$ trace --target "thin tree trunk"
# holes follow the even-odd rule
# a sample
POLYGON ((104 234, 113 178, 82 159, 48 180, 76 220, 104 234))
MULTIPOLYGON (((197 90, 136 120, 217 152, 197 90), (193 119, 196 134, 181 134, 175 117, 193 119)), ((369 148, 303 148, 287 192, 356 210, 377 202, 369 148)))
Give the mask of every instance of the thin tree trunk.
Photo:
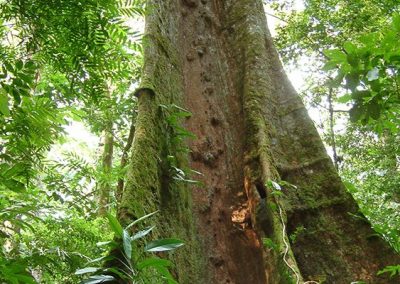
POLYGON ((330 143, 332 148, 333 156, 333 160, 335 167, 338 172, 339 169, 339 164, 337 152, 336 141, 334 126, 335 122, 334 115, 333 101, 332 94, 332 88, 329 88, 328 98, 329 116, 329 133, 331 142, 330 143))
MULTIPOLYGON (((120 164, 121 169, 125 168, 128 162, 129 154, 130 149, 131 149, 134 137, 135 127, 135 118, 133 115, 130 128, 127 140, 124 148, 122 154, 120 164)), ((116 200, 119 202, 121 199, 123 191, 125 179, 126 178, 122 177, 118 179, 116 194, 116 200)))
POLYGON ((110 176, 112 168, 112 163, 114 143, 113 130, 113 123, 110 118, 105 126, 104 135, 104 142, 102 158, 102 173, 103 177, 100 182, 99 187, 99 215, 104 217, 108 210, 108 206, 110 202, 110 197, 112 186, 110 180, 110 176))
POLYGON ((396 280, 377 277, 376 272, 385 266, 399 263, 399 259, 381 239, 374 237, 369 223, 356 218, 358 207, 343 185, 302 102, 286 77, 268 31, 261 0, 152 0, 149 5, 150 9, 146 25, 145 48, 145 63, 141 89, 137 90, 138 102, 138 115, 129 171, 119 210, 119 218, 125 224, 144 214, 160 209, 159 219, 154 221, 158 226, 160 235, 181 237, 186 243, 186 248, 175 254, 176 271, 180 283, 300 283, 311 280, 327 283, 348 283, 361 280, 372 283, 396 283, 396 280), (186 122, 186 127, 198 137, 190 143, 189 166, 203 174, 201 186, 190 187, 175 181, 170 162, 173 155, 181 169, 188 165, 176 141, 177 132, 168 122, 168 115, 162 106, 171 104, 183 106, 193 114, 186 122), (283 189, 283 195, 276 193, 278 187, 271 182, 282 179, 294 184, 283 189), (263 246, 261 238, 268 238, 268 247, 263 246))

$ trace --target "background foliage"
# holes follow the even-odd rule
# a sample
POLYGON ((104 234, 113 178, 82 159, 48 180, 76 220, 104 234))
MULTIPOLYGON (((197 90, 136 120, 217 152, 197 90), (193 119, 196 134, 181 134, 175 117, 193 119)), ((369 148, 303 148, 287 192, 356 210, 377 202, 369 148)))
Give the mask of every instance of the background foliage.
MULTIPOLYGON (((0 1, 0 214, 0 281, 8 283, 77 283, 82 277, 73 273, 92 258, 105 253, 105 248, 98 248, 95 243, 111 238, 111 232, 105 220, 98 216, 97 192, 106 177, 96 149, 87 148, 80 153, 71 152, 71 142, 66 131, 68 125, 86 124, 95 135, 103 136, 105 125, 110 125, 115 139, 115 162, 110 180, 113 187, 123 174, 123 169, 119 166, 120 158, 135 110, 135 102, 130 94, 138 77, 141 61, 140 29, 135 28, 135 20, 144 15, 144 1, 124 1, 104 0, 100 1, 52 0, 0 1)), ((111 210, 115 197, 110 193, 111 210)), ((85 146, 83 139, 80 146, 85 146)))

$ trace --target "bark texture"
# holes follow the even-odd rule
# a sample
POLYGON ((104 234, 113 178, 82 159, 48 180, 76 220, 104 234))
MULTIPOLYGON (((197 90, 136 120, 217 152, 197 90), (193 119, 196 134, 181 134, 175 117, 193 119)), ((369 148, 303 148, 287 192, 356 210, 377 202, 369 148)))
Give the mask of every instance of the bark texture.
POLYGON ((353 281, 364 281, 368 283, 396 283, 396 280, 376 277, 376 272, 385 266, 399 263, 399 259, 381 239, 375 238, 369 224, 354 217, 359 213, 356 203, 346 191, 301 101, 285 75, 269 34, 261 0, 152 0, 149 5, 145 41, 145 62, 142 86, 137 92, 139 108, 129 174, 122 196, 119 214, 121 220, 126 222, 157 209, 162 209, 159 234, 179 235, 187 243, 186 250, 174 255, 180 283, 301 283, 310 280, 326 283, 349 283, 353 281), (172 104, 183 106, 193 114, 185 122, 185 126, 198 137, 190 142, 189 166, 202 173, 201 186, 192 186, 176 181, 176 168, 186 168, 185 150, 181 143, 182 133, 170 122, 175 113, 167 106, 172 104), (297 186, 284 188, 284 196, 277 195, 268 183, 283 179, 297 186), (268 238, 269 246, 263 246, 261 238, 268 238))

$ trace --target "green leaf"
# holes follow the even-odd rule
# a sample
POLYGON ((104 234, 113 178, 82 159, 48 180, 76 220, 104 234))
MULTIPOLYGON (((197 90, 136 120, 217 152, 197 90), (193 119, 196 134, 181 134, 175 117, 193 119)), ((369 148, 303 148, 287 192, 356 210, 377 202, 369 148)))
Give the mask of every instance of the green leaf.
POLYGON ((355 122, 361 119, 364 112, 364 108, 358 105, 354 105, 352 109, 351 108, 349 112, 350 114, 350 118, 351 122, 355 122))
POLYGON ((396 15, 394 15, 392 21, 393 26, 395 30, 399 32, 400 30, 400 15, 398 14, 396 15))
POLYGON ((114 259, 115 257, 111 255, 108 255, 94 259, 91 260, 86 263, 86 265, 92 264, 94 263, 103 261, 108 260, 114 259))
POLYGON ((372 91, 377 92, 375 93, 380 93, 382 89, 382 85, 383 86, 380 81, 381 80, 373 80, 375 81, 370 81, 370 84, 369 82, 372 91))
POLYGON ((25 68, 30 69, 31 71, 35 71, 34 70, 36 67, 34 62, 33 61, 29 61, 25 63, 25 68))
POLYGON ((281 186, 276 182, 271 180, 268 180, 266 186, 270 188, 271 189, 280 191, 281 190, 282 190, 281 186))
POLYGON ((322 68, 323 71, 328 71, 334 69, 336 69, 338 67, 338 63, 334 61, 327 61, 323 67, 322 68))
POLYGON ((112 276, 106 275, 94 275, 87 279, 82 281, 81 284, 94 284, 103 283, 113 281, 116 279, 112 276))
POLYGON ((184 243, 182 241, 178 239, 174 239, 170 238, 171 239, 162 239, 150 242, 150 243, 146 245, 145 250, 145 251, 150 252, 155 252, 168 251, 173 250, 180 247, 184 245, 184 243))
POLYGON ((351 66, 356 68, 358 67, 359 59, 357 55, 352 53, 349 53, 347 56, 347 61, 351 66))
POLYGON ((88 273, 92 273, 96 272, 102 268, 94 267, 86 267, 88 268, 79 269, 75 271, 75 275, 80 275, 88 273))
POLYGON ((104 269, 105 272, 109 272, 112 273, 112 274, 117 276, 123 280, 128 280, 130 279, 128 275, 125 273, 124 273, 122 269, 114 268, 113 267, 111 268, 104 269))
POLYGON ((172 262, 168 260, 156 258, 150 258, 140 262, 139 262, 137 266, 138 270, 142 270, 146 268, 150 267, 154 269, 160 274, 161 274, 163 279, 167 280, 167 283, 171 283, 178 284, 174 279, 170 272, 169 273, 168 267, 172 266, 172 262))
POLYGON ((155 227, 156 226, 153 226, 146 229, 138 232, 130 238, 132 239, 130 240, 134 241, 135 240, 143 237, 150 233, 155 227))
POLYGON ((12 166, 7 170, 3 173, 3 177, 10 179, 14 177, 19 177, 17 176, 23 175, 26 170, 26 166, 25 164, 21 162, 22 163, 17 163, 12 166))
POLYGON ((11 72, 12 73, 16 72, 15 71, 13 67, 9 62, 5 61, 4 64, 5 67, 7 71, 11 72))
POLYGON ((298 188, 297 186, 289 182, 283 180, 282 179, 279 183, 280 186, 289 187, 296 189, 298 188))
POLYGON ((345 62, 347 58, 347 55, 343 52, 340 50, 336 49, 334 50, 324 50, 323 53, 329 58, 339 63, 341 62, 345 62))
POLYGON ((373 119, 377 120, 380 116, 381 109, 380 108, 378 104, 376 103, 371 102, 368 106, 368 115, 370 115, 373 119))
POLYGON ((148 258, 138 263, 137 266, 138 269, 141 270, 148 267, 167 267, 172 266, 172 262, 168 260, 164 259, 156 258, 148 258))
POLYGON ((19 75, 20 79, 25 83, 23 84, 29 85, 29 86, 33 84, 33 80, 34 80, 33 76, 29 75, 31 74, 26 74, 20 73, 19 75))
POLYGON ((1 181, 9 190, 16 192, 23 192, 25 189, 25 184, 17 180, 13 179, 6 179, 1 181))
POLYGON ((158 213, 158 211, 154 211, 156 212, 153 212, 144 216, 141 217, 130 224, 125 228, 127 230, 133 226, 134 225, 138 223, 143 220, 144 220, 157 213, 158 213))
POLYGON ((15 274, 14 277, 20 281, 19 283, 30 284, 34 284, 38 283, 31 277, 33 276, 27 275, 15 274))
POLYGON ((278 196, 284 196, 284 193, 281 191, 276 191, 276 190, 272 192, 271 195, 278 196))
POLYGON ((360 82, 359 81, 359 75, 356 73, 350 73, 345 76, 346 82, 346 88, 353 90, 358 86, 360 82))
POLYGON ((127 230, 123 230, 122 239, 123 237, 123 246, 125 254, 129 260, 130 258, 131 260, 132 251, 131 238, 127 230))
POLYGON ((0 111, 3 115, 8 116, 10 115, 9 107, 8 102, 8 97, 6 93, 0 92, 0 111))
POLYGON ((18 60, 16 63, 16 70, 21 70, 23 67, 23 61, 22 60, 18 60))
POLYGON ((359 101, 363 101, 367 99, 367 98, 371 98, 371 91, 367 90, 357 91, 359 90, 354 90, 351 94, 352 98, 355 100, 359 101))
POLYGON ((19 104, 21 103, 21 97, 17 89, 13 88, 10 88, 10 90, 13 96, 16 103, 19 104))
POLYGON ((342 103, 346 103, 350 101, 351 101, 352 98, 350 94, 345 94, 347 95, 344 95, 336 99, 337 102, 342 103))
POLYGON ((115 216, 114 216, 109 213, 107 213, 107 217, 109 221, 110 226, 113 231, 117 236, 122 238, 123 236, 123 229, 121 225, 115 216))
POLYGON ((343 47, 347 53, 354 53, 357 49, 357 47, 351 42, 345 42, 343 45, 343 47))
POLYGON ((13 84, 18 87, 21 88, 23 88, 27 85, 19 78, 17 78, 13 80, 13 84))
POLYGON ((396 274, 399 275, 400 275, 400 265, 396 265, 394 266, 387 266, 383 269, 379 271, 378 271, 377 275, 380 275, 385 273, 389 273, 391 278, 395 276, 396 274))

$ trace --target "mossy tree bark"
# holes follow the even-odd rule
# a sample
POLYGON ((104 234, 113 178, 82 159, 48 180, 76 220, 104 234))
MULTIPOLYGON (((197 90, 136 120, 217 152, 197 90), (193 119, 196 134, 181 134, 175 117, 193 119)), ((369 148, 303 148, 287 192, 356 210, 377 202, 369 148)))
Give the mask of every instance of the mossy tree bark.
POLYGON ((346 191, 301 101, 285 75, 269 34, 261 0, 151 0, 149 4, 149 14, 146 20, 145 51, 145 63, 141 88, 136 92, 139 108, 127 182, 124 188, 119 209, 119 218, 125 224, 144 214, 160 209, 157 235, 177 236, 185 240, 186 248, 174 255, 177 277, 181 283, 300 283, 311 280, 327 283, 349 283, 356 280, 371 283, 396 283, 396 280, 377 277, 376 272, 384 266, 399 263, 399 258, 381 239, 374 237, 369 223, 354 217, 359 214, 357 204, 346 191), (185 126, 198 137, 189 143, 190 155, 186 154, 179 142, 179 131, 169 122, 174 111, 167 111, 165 107, 174 104, 188 109, 193 115, 185 121, 185 126), (174 167, 186 168, 187 165, 203 174, 200 186, 192 186, 176 181, 174 167), (284 196, 276 195, 267 183, 284 180, 297 186, 283 188, 284 196), (269 238, 270 246, 265 248, 260 240, 264 237, 269 238))

